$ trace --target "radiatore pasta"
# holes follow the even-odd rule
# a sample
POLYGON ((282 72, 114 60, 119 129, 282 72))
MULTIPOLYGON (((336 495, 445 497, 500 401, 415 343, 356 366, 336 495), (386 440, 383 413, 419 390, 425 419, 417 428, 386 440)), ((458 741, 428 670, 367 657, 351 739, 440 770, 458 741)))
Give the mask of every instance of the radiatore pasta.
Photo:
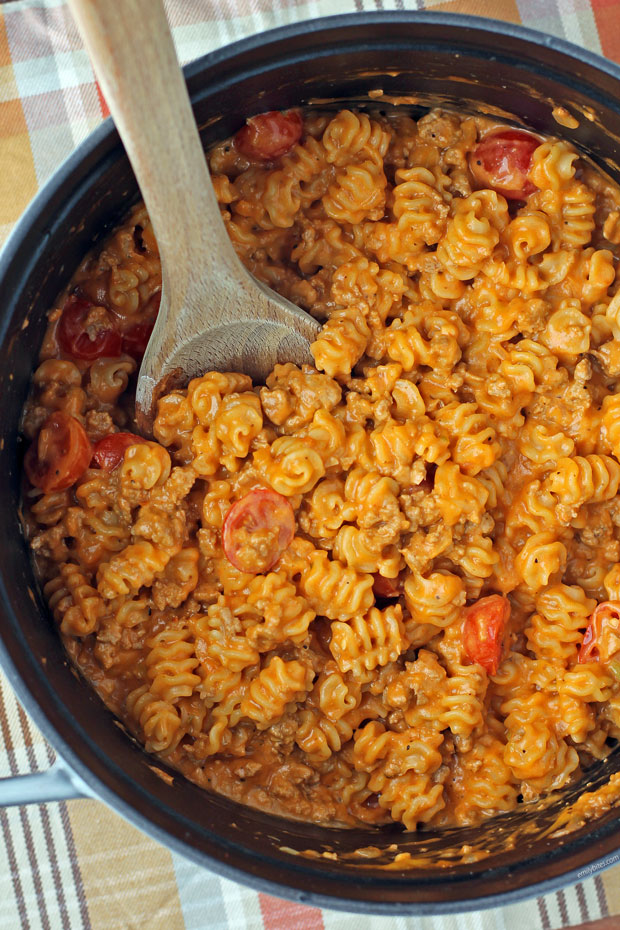
POLYGON ((132 409, 135 378, 159 305, 161 270, 152 227, 142 204, 84 261, 53 308, 24 416, 26 528, 51 613, 75 666, 145 747, 203 787, 276 814, 328 824, 401 824, 407 829, 474 824, 562 788, 608 752, 620 734, 620 293, 617 281, 619 190, 564 141, 542 137, 483 118, 436 109, 416 120, 395 107, 389 114, 359 112, 262 114, 208 155, 222 216, 238 254, 252 273, 323 322, 312 350, 314 366, 277 365, 263 386, 239 372, 208 372, 160 399, 152 440, 136 435, 132 409))

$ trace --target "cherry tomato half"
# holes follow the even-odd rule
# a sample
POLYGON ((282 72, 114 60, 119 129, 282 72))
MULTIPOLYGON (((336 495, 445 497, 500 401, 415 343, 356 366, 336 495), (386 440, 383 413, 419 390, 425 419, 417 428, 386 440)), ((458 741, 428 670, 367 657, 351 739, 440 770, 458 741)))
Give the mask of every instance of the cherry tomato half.
POLYGON ((465 622, 463 630, 464 645, 466 653, 471 662, 481 664, 491 676, 496 673, 502 657, 506 624, 510 616, 510 604, 506 597, 498 595, 490 595, 479 600, 465 610, 465 622))
POLYGON ((101 357, 116 357, 121 354, 122 342, 119 332, 114 327, 90 326, 86 323, 87 316, 93 305, 89 301, 73 296, 66 303, 58 324, 57 334, 60 347, 63 352, 75 358, 91 361, 101 357))
POLYGON ((374 573, 373 591, 376 597, 388 599, 394 598, 398 598, 402 592, 400 579, 398 576, 392 579, 384 577, 378 573, 374 573))
POLYGON ((295 533, 295 518, 292 506, 286 498, 271 490, 260 489, 251 491, 233 505, 226 514, 222 531, 222 543, 225 555, 234 566, 241 571, 256 574, 268 571, 277 561, 284 550, 290 545, 295 533))
POLYGON ((92 462, 99 467, 107 471, 111 471, 118 467, 123 460, 126 449, 132 445, 145 442, 141 436, 128 432, 117 432, 106 436, 99 440, 94 446, 92 456, 92 462))
POLYGON ((132 357, 137 361, 141 361, 145 353, 159 310, 161 299, 161 292, 157 291, 150 299, 145 309, 146 320, 135 324, 122 334, 122 351, 132 357))
POLYGON ((301 138, 303 127, 303 119, 298 110, 292 110, 285 113, 273 111, 263 113, 248 119, 246 123, 236 134, 234 138, 234 145, 239 152, 251 160, 267 161, 277 158, 289 152, 301 138))
POLYGON ((83 427, 77 419, 61 411, 57 411, 49 416, 41 428, 37 437, 28 449, 24 461, 25 471, 31 483, 46 493, 63 490, 71 486, 88 468, 92 454, 92 446, 83 427))
POLYGON ((589 624, 586 629, 578 657, 578 663, 597 661, 608 662, 613 656, 620 651, 620 602, 612 601, 606 601, 598 604, 591 616, 589 624))
POLYGON ((143 358, 153 329, 154 323, 138 323, 131 327, 123 334, 122 341, 122 352, 139 361, 143 358))
POLYGON ((523 200, 537 189, 527 176, 531 168, 533 151, 540 145, 540 140, 528 132, 510 129, 491 133, 484 137, 469 156, 469 167, 477 186, 481 188, 491 188, 508 199, 523 200))

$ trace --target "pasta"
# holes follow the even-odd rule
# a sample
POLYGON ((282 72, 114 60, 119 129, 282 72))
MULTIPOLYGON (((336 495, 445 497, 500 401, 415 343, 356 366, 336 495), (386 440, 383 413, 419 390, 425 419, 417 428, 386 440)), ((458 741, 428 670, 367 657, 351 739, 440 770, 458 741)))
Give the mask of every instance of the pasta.
POLYGON ((566 142, 506 128, 487 119, 434 109, 422 117, 345 111, 261 115, 208 154, 215 190, 234 247, 252 273, 323 321, 312 351, 314 365, 277 364, 263 386, 236 372, 208 372, 160 398, 152 441, 134 434, 132 403, 137 369, 159 306, 161 271, 156 242, 144 205, 134 208, 115 232, 84 261, 53 308, 22 422, 25 440, 24 520, 47 601, 74 665, 145 746, 201 786, 285 816, 349 825, 399 823, 407 829, 471 825, 566 786, 620 738, 620 296, 617 277, 620 192, 566 142), (508 159, 509 177, 494 171, 500 155, 508 159))

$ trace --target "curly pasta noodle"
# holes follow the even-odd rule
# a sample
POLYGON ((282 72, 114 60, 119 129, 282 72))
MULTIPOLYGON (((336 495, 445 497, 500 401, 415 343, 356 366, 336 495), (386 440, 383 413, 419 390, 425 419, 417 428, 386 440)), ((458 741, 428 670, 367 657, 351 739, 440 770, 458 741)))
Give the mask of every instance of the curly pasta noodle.
POLYGON ((456 198, 453 202, 453 215, 446 228, 445 236, 440 240, 437 250, 437 259, 445 271, 456 279, 465 281, 473 279, 481 269, 486 259, 490 258, 494 248, 499 243, 499 234, 508 223, 507 203, 493 191, 477 191, 466 198, 456 198))
POLYGON ((154 324, 161 288, 160 257, 146 210, 141 204, 83 262, 52 310, 23 419, 25 440, 24 523, 53 619, 77 668, 146 748, 201 786, 283 815, 342 825, 467 826, 514 809, 574 781, 620 737, 620 637, 609 624, 620 607, 620 299, 616 276, 620 231, 620 192, 563 140, 530 136, 530 172, 512 186, 480 177, 481 152, 503 129, 489 118, 434 109, 416 121, 399 108, 395 113, 293 111, 271 117, 300 131, 286 152, 266 159, 243 147, 237 135, 208 153, 217 200, 233 245, 251 273, 322 320, 310 364, 278 363, 261 386, 239 372, 207 372, 159 398, 152 442, 134 434, 132 401, 139 359, 127 351, 93 358, 99 328, 116 331, 124 348, 154 324), (81 450, 49 440, 64 422, 83 438, 81 450), (82 319, 78 336, 69 340, 66 313, 82 319))
POLYGON ((127 695, 126 704, 128 714, 140 725, 147 750, 155 752, 161 752, 170 751, 183 733, 181 726, 181 719, 176 709, 167 702, 158 700, 148 689, 148 685, 142 685, 127 695))
POLYGON ((189 627, 164 629, 146 642, 149 649, 146 658, 147 677, 151 681, 150 692, 168 704, 175 704, 181 697, 191 697, 195 688, 200 682, 200 676, 193 671, 200 662, 195 655, 189 627))
POLYGON ((82 637, 92 633, 104 611, 105 606, 96 589, 89 584, 87 578, 75 564, 64 563, 59 566, 58 575, 46 584, 44 592, 55 618, 59 622, 62 633, 82 637))
POLYGON ((384 612, 372 607, 366 617, 357 616, 347 623, 339 621, 332 622, 330 650, 341 672, 350 672, 356 678, 364 677, 366 672, 395 660, 407 647, 407 641, 402 621, 402 608, 398 607, 388 607, 384 612))
POLYGON ((281 717, 287 704, 303 697, 307 690, 309 670, 297 661, 285 662, 278 656, 274 656, 269 665, 263 669, 249 687, 248 694, 241 704, 241 714, 252 719, 262 730, 281 717))
POLYGON ((582 639, 582 631, 596 604, 580 587, 557 584, 544 589, 536 598, 536 612, 530 619, 530 624, 525 631, 529 647, 534 655, 549 662, 554 665, 563 666, 576 659, 577 649, 582 639))
POLYGON ((257 624, 247 626, 245 632, 247 639, 261 651, 267 651, 282 643, 289 641, 295 644, 302 644, 307 638, 309 626, 316 614, 304 599, 296 595, 296 586, 288 582, 276 573, 271 573, 266 576, 259 576, 253 579, 249 586, 248 604, 260 613, 257 624))

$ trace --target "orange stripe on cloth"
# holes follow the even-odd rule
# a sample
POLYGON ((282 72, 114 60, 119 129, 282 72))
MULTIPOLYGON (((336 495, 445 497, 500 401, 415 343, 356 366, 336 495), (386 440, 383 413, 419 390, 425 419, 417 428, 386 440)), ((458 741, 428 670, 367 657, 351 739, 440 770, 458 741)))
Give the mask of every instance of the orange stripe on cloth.
MULTIPOLYGON (((26 131, 0 135, 0 225, 15 223, 36 192, 38 187, 29 135, 26 131)), ((0 104, 0 120, 2 117, 4 104, 0 104)))
POLYGON ((522 21, 516 0, 494 0, 492 8, 487 0, 425 0, 424 9, 437 12, 456 13, 462 13, 471 15, 490 16, 497 19, 519 24, 522 21))
MULTIPOLYGON (((38 187, 32 151, 22 104, 19 99, 0 99, 0 228, 14 223, 19 217, 36 192, 38 187)), ((17 88, 11 63, 10 52, 3 14, 0 10, 0 69, 5 95, 17 94, 17 88)), ((0 245, 6 236, 0 234, 0 245)))
POLYGON ((169 851, 134 828, 100 802, 81 800, 67 804, 92 930, 119 930, 124 927, 133 930, 186 930, 171 855, 169 851))
POLYGON ((95 83, 98 99, 100 104, 101 110, 102 115, 104 119, 110 115, 110 111, 100 86, 99 82, 95 79, 95 83))
POLYGON ((264 930, 324 930, 324 924, 322 914, 320 909, 287 901, 260 893, 259 902, 264 924, 264 930))
MULTIPOLYGON (((23 108, 20 99, 10 99, 13 92, 17 97, 17 88, 11 63, 10 52, 3 14, 0 10, 0 70, 3 93, 9 99, 3 99, 0 95, 0 229, 14 223, 19 217, 36 192, 38 187, 33 156, 23 108)), ((0 245, 6 236, 0 234, 0 245)))
POLYGON ((11 58, 10 51, 4 18, 2 11, 0 9, 0 68, 1 68, 11 65, 11 58))
POLYGON ((599 36, 603 54, 620 63, 620 0, 590 0, 599 36))

